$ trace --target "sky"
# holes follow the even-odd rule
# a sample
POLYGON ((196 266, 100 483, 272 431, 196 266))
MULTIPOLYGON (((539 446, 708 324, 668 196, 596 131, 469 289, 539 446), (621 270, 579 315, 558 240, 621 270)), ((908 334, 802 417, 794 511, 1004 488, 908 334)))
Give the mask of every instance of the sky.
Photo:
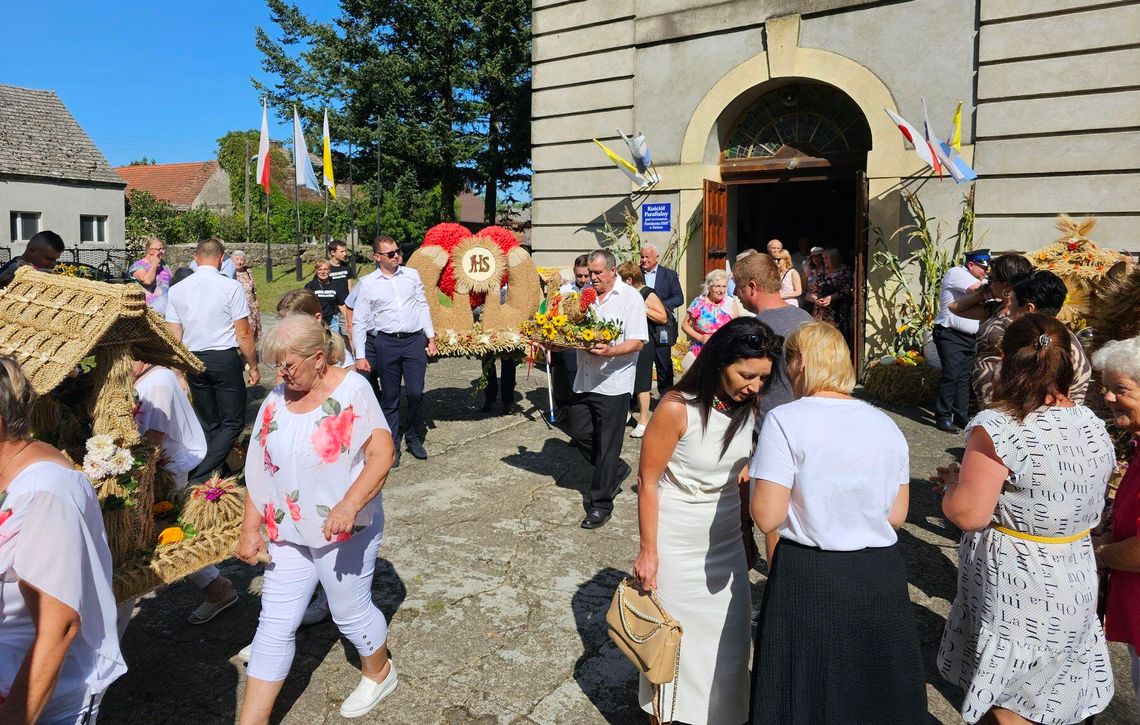
MULTIPOLYGON (((0 83, 55 92, 114 167, 146 156, 162 163, 208 160, 216 157, 216 140, 229 130, 260 128, 261 107, 250 78, 266 79, 253 38, 258 25, 275 35, 264 0, 195 0, 191 2, 104 0, 0 0, 7 32, 0 46, 0 83)), ((309 17, 329 20, 338 13, 336 0, 297 0, 309 17)), ((275 119, 270 113, 270 134, 274 140, 291 138, 293 124, 275 119)), ((319 139, 308 138, 309 149, 319 148, 319 139)))

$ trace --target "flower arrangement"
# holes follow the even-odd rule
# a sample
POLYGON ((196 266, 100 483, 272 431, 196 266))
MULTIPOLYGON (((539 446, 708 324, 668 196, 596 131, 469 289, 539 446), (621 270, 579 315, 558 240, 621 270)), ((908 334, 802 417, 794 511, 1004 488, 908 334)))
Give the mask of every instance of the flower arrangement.
POLYGON ((592 306, 597 299, 597 293, 591 286, 579 292, 573 292, 564 296, 557 290, 552 290, 547 299, 543 301, 532 319, 522 322, 520 332, 532 341, 570 348, 588 348, 599 343, 607 343, 617 340, 623 331, 620 323, 600 319, 592 306))
POLYGON ((85 446, 86 452, 80 468, 98 488, 103 483, 113 481, 123 490, 124 495, 110 494, 103 501, 104 511, 135 507, 138 502, 133 495, 139 484, 134 474, 144 467, 144 461, 129 449, 118 445, 115 439, 109 435, 95 435, 88 439, 85 446))
POLYGON ((896 353, 890 353, 870 362, 864 375, 864 388, 870 397, 889 403, 912 405, 919 405, 928 403, 933 399, 941 374, 940 370, 929 365, 920 351, 914 348, 896 353))
POLYGON ((926 360, 920 351, 916 349, 912 349, 896 354, 888 354, 871 363, 873 365, 893 365, 915 367, 915 366, 925 364, 926 360))

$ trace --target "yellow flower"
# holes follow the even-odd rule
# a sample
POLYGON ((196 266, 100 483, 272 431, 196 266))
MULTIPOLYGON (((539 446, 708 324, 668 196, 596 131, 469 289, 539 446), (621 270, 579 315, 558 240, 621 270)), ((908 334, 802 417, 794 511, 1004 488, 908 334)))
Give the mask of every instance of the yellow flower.
POLYGON ((535 319, 539 324, 543 324, 547 322, 548 317, 547 313, 540 312, 535 314, 535 319))
POLYGON ((158 501, 152 505, 152 514, 158 516, 168 513, 173 510, 174 506, 172 502, 168 501, 158 501))
POLYGON ((173 544, 182 541, 185 537, 184 533, 179 526, 165 528, 160 534, 158 542, 160 546, 173 544))
POLYGON ((561 327, 565 325, 567 321, 567 316, 563 314, 559 314, 554 316, 552 323, 556 327, 561 327))
POLYGON ((595 334, 593 330, 588 329, 581 332, 581 337, 583 340, 588 342, 594 340, 595 334))
POLYGON ((612 341, 614 338, 612 331, 607 329, 602 331, 601 335, 603 340, 607 341, 612 341))
POLYGON ((908 324, 903 324, 897 328, 897 334, 901 334, 910 328, 908 324))

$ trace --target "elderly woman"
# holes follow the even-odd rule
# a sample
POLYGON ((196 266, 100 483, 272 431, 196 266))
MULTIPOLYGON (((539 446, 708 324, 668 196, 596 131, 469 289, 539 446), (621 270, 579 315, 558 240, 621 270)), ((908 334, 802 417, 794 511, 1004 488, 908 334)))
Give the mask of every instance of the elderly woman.
POLYGON ((702 294, 692 301, 681 324, 681 328, 690 340, 690 351, 695 359, 702 347, 712 334, 733 319, 739 316, 739 306, 736 298, 727 296, 728 275, 726 271, 718 269, 711 271, 707 274, 702 287, 702 294))
POLYGON ((363 678, 339 709, 342 716, 353 719, 369 712, 396 688, 398 681, 386 647, 387 622, 371 598, 372 583, 384 522, 380 493, 394 460, 393 441, 376 398, 366 379, 338 366, 344 358, 343 340, 309 316, 295 315, 283 319, 261 342, 262 357, 280 372, 283 380, 267 396, 256 417, 245 467, 247 495, 236 555, 248 564, 269 561, 265 569, 261 614, 248 665, 248 681, 240 714, 242 724, 266 723, 293 660, 296 632, 318 582, 325 590, 334 622, 359 653, 363 678))
POLYGON ((811 311, 813 307, 812 296, 816 292, 818 284, 825 271, 826 264, 824 260, 824 248, 814 245, 802 265, 802 279, 804 290, 804 295, 802 299, 803 307, 811 311))
POLYGON ((780 296, 790 306, 799 306, 799 299, 803 292, 803 286, 799 273, 794 267, 791 254, 782 248, 771 255, 776 262, 780 277, 780 296))
POLYGON ((815 319, 833 324, 846 337, 850 335, 851 305, 853 297, 853 276, 849 268, 844 264, 841 254, 837 249, 832 248, 825 251, 823 256, 825 268, 822 274, 817 273, 813 280, 813 286, 809 291, 808 299, 814 304, 812 313, 815 319))
MULTIPOLYGON (((747 486, 740 481, 750 453, 758 400, 781 353, 781 339, 756 318, 742 318, 727 324, 711 336, 701 356, 662 400, 645 434, 640 463, 638 495, 640 550, 632 571, 644 590, 657 590, 666 610, 683 625, 685 645, 681 649, 675 710, 662 710, 662 720, 697 724, 738 725, 748 720, 748 640, 750 611, 749 560, 755 552, 751 523, 741 500, 747 500, 747 486)), ((643 709, 652 713, 654 694, 648 681, 642 678, 639 696, 643 709)), ((673 701, 671 683, 656 698, 663 708, 673 701)))
POLYGON ((1105 403, 1117 426, 1131 434, 1132 458, 1113 502, 1111 533, 1095 542, 1095 554, 1099 568, 1109 570, 1108 598, 1105 624, 1107 640, 1127 643, 1131 657, 1132 684, 1140 701, 1140 551, 1140 410, 1140 336, 1125 340, 1109 342, 1093 355, 1093 364, 1101 375, 1105 403))
POLYGON ((28 439, 28 420, 35 393, 14 359, 0 356, 0 606, 0 722, 64 724, 94 723, 104 690, 128 669, 121 657, 116 628, 116 605, 111 585, 112 567, 100 505, 90 480, 53 446, 28 439))
MULTIPOLYGON (((652 383, 655 354, 655 345, 651 335, 650 340, 644 345, 638 355, 633 394, 638 406, 638 423, 631 433, 632 438, 641 438, 644 434, 649 421, 650 407, 650 394, 652 383)), ((626 262, 618 267, 618 273, 623 281, 638 291, 645 303, 648 323, 660 325, 666 323, 668 318, 664 305, 653 289, 645 285, 642 271, 639 265, 633 262, 626 262)))
POLYGON ((250 312, 249 323, 255 342, 260 339, 261 325, 260 313, 254 279, 248 266, 245 251, 239 250, 232 252, 230 256, 235 268, 235 280, 242 285, 250 312))
POLYGON ((787 373, 797 400, 774 408, 766 415, 751 464, 753 521, 767 535, 778 532, 774 553, 769 551, 770 576, 765 588, 753 660, 752 723, 919 723, 927 720, 923 662, 908 592, 906 567, 897 543, 897 531, 906 520, 909 503, 909 447, 900 430, 886 414, 851 396, 856 380, 849 349, 840 333, 830 324, 815 322, 800 326, 785 342, 787 373))
POLYGON ((1113 681, 1104 634, 1097 616, 1097 573, 1089 532, 1100 522, 1107 484, 1115 465, 1112 444, 1104 425, 1090 409, 1073 403, 1068 394, 1074 375, 1067 328, 1046 314, 1029 313, 1011 323, 1001 342, 1002 370, 995 385, 992 407, 978 414, 965 430, 966 446, 962 466, 940 469, 935 479, 946 486, 942 508, 946 518, 964 532, 959 545, 957 593, 948 616, 937 662, 942 676, 966 691, 960 712, 967 723, 1078 723, 1103 710, 1113 698, 1113 681))

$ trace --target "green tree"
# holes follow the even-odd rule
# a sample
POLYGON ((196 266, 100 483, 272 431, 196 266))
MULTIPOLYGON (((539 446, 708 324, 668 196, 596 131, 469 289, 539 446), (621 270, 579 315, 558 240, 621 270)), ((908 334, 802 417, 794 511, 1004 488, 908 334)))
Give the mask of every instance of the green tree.
MULTIPOLYGON (((329 106, 332 137, 353 144, 352 163, 357 179, 375 176, 377 143, 381 150, 380 188, 385 194, 397 193, 397 212, 416 218, 420 213, 406 189, 410 181, 420 193, 440 187, 435 219, 454 220, 457 196, 468 185, 501 189, 516 182, 529 162, 529 140, 522 136, 529 129, 529 74, 518 69, 529 59, 529 6, 524 0, 510 0, 502 10, 489 9, 479 0, 342 0, 340 16, 328 23, 310 21, 294 4, 283 0, 267 0, 275 28, 274 36, 259 27, 256 38, 264 69, 275 81, 255 84, 282 118, 291 117, 293 103, 315 132, 319 127, 323 106, 329 106), (494 36, 483 51, 484 31, 494 36)), ((347 155, 334 152, 337 179, 346 179, 347 155)))
POLYGON ((125 196, 126 211, 125 232, 126 239, 133 242, 141 242, 151 237, 158 237, 168 241, 165 236, 169 225, 178 213, 170 203, 156 199, 151 193, 141 190, 135 190, 125 196))

